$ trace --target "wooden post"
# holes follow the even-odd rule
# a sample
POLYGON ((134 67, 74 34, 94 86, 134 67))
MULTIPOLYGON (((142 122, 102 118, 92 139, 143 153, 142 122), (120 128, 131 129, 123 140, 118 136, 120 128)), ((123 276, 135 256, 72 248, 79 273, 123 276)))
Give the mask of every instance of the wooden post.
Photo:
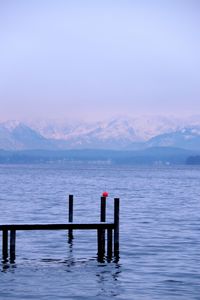
MULTIPOLYGON (((72 223, 73 221, 73 195, 69 195, 69 204, 68 219, 69 223, 72 223)), ((73 239, 73 233, 72 229, 69 229, 68 234, 69 241, 73 239)))
POLYGON ((101 197, 101 211, 100 222, 105 222, 106 220, 106 197, 101 197))
POLYGON ((112 258, 112 229, 107 229, 107 258, 109 262, 112 258))
POLYGON ((8 258, 8 230, 3 230, 2 235, 2 257, 4 262, 6 262, 8 258))
MULTIPOLYGON (((106 222, 106 197, 101 197, 101 205, 100 218, 100 222, 106 222)), ((102 229, 102 234, 101 232, 102 237, 101 238, 102 248, 103 256, 105 253, 105 229, 102 229)))
POLYGON ((114 254, 117 259, 119 256, 119 206, 120 200, 119 198, 115 198, 114 201, 114 254))
POLYGON ((103 262, 104 261, 105 245, 105 235, 104 237, 105 233, 104 234, 103 229, 97 229, 97 233, 98 245, 98 251, 97 256, 98 254, 98 260, 99 262, 103 262))
POLYGON ((11 230, 10 233, 10 262, 13 263, 14 263, 15 259, 15 254, 16 244, 15 246, 16 242, 16 232, 15 230, 11 230))

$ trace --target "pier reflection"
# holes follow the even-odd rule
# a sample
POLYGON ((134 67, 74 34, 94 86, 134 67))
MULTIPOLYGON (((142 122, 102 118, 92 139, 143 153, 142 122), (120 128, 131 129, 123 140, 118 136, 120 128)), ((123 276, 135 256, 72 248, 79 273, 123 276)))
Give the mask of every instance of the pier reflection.
POLYGON ((121 287, 119 278, 121 273, 121 268, 120 264, 112 262, 114 263, 110 264, 107 264, 99 265, 98 271, 96 273, 97 282, 98 290, 98 294, 95 296, 114 297, 119 296, 121 293, 121 287))

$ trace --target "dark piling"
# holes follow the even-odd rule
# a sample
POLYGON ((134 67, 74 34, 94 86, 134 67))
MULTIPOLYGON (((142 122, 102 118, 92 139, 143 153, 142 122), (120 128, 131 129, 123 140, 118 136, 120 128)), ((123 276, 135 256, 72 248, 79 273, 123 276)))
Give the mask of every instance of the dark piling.
POLYGON ((10 233, 10 262, 13 263, 14 263, 15 259, 16 243, 16 230, 11 230, 10 233))
POLYGON ((2 257, 4 262, 6 262, 8 258, 8 230, 3 230, 2 235, 2 257))
MULTIPOLYGON (((73 222, 73 195, 69 195, 69 203, 68 218, 68 222, 71 223, 73 222)), ((72 241, 73 237, 73 233, 72 229, 69 229, 68 234, 68 238, 69 242, 72 241)))
POLYGON ((119 256, 119 208, 120 200, 119 198, 115 198, 114 201, 114 255, 117 259, 119 256))

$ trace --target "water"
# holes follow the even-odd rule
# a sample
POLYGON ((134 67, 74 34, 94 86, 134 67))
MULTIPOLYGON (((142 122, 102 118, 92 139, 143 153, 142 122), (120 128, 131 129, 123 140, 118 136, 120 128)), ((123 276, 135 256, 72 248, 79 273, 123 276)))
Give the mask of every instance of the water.
POLYGON ((67 194, 75 194, 74 221, 81 222, 95 222, 99 220, 99 198, 103 190, 107 189, 110 194, 108 201, 108 221, 113 219, 113 197, 121 197, 120 258, 119 263, 98 263, 96 259, 96 232, 77 231, 72 245, 68 245, 65 231, 29 232, 17 232, 17 259, 14 265, 0 263, 0 299, 49 299, 159 299, 200 299, 200 186, 200 168, 187 166, 169 167, 110 166, 82 164, 54 164, 50 165, 0 165, 0 223, 32 223, 65 222, 67 218, 67 194))

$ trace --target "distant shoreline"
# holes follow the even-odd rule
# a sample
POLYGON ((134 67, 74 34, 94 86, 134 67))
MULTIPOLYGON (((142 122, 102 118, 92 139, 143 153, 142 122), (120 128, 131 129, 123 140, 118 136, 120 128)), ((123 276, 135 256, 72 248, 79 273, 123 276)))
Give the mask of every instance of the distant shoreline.
POLYGON ((143 150, 133 151, 102 150, 95 150, 90 149, 80 150, 53 151, 47 150, 30 150, 14 151, 0 150, 0 164, 23 164, 56 163, 64 163, 87 162, 94 164, 127 164, 136 165, 140 164, 151 165, 156 165, 187 164, 200 164, 200 154, 196 151, 188 150, 170 147, 154 147, 143 150))

